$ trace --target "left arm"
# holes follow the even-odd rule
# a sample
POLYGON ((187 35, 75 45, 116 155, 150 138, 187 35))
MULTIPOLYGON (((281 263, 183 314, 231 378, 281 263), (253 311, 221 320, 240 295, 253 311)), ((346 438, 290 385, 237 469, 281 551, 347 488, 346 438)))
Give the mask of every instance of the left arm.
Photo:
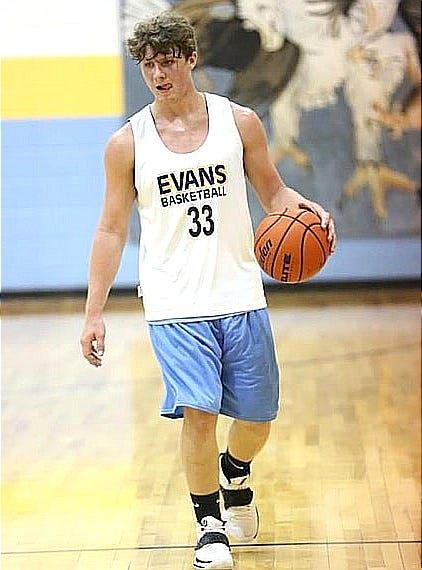
POLYGON ((285 184, 272 161, 269 154, 266 134, 262 123, 253 110, 232 103, 235 120, 243 143, 245 172, 259 199, 264 209, 268 213, 282 210, 287 207, 296 208, 304 208, 312 211, 320 217, 322 227, 327 229, 331 253, 335 251, 336 237, 334 222, 330 214, 320 205, 307 199, 299 193, 285 184))

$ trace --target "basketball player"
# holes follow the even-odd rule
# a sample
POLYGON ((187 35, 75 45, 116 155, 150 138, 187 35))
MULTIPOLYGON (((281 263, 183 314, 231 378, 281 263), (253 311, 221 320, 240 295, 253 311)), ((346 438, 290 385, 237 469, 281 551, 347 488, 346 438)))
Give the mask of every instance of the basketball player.
POLYGON ((250 464, 267 440, 271 422, 277 416, 279 380, 273 341, 259 267, 253 255, 253 235, 247 202, 245 175, 249 178, 266 212, 280 210, 287 206, 308 208, 318 214, 327 229, 332 252, 335 246, 334 224, 328 212, 285 185, 269 158, 264 128, 255 113, 214 94, 198 92, 191 76, 198 59, 194 31, 184 18, 168 12, 136 25, 134 34, 128 41, 129 53, 139 64, 142 76, 154 97, 154 102, 139 111, 108 142, 105 153, 106 190, 103 210, 93 243, 84 329, 81 338, 83 354, 90 364, 100 367, 104 351, 105 329, 103 311, 124 248, 132 205, 137 200, 142 229, 139 256, 139 269, 145 314, 153 347, 161 367, 166 390, 161 412, 165 417, 182 418, 181 453, 198 529, 198 540, 193 563, 195 568, 225 569, 234 566, 227 535, 238 541, 251 541, 258 533, 258 513, 250 483, 250 464), (219 413, 233 418, 226 451, 219 456, 216 441, 216 424, 219 413), (219 496, 221 488, 224 509, 220 507, 219 496))

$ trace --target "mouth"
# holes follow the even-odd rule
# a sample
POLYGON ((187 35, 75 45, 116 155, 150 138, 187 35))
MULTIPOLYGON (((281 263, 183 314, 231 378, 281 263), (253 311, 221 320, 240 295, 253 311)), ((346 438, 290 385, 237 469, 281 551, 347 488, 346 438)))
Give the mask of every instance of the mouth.
POLYGON ((163 92, 167 92, 171 90, 172 86, 172 84, 170 83, 164 83, 166 84, 157 85, 156 88, 158 91, 163 92))

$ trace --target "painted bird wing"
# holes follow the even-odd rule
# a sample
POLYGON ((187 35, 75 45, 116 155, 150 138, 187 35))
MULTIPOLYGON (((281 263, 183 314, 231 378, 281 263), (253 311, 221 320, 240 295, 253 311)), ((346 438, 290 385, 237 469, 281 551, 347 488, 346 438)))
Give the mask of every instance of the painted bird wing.
POLYGON ((239 104, 255 108, 261 105, 269 105, 283 91, 293 75, 297 66, 300 56, 300 50, 298 46, 288 40, 285 40, 282 48, 274 52, 268 52, 260 48, 255 57, 247 68, 236 74, 230 90, 230 97, 239 104))
POLYGON ((238 2, 223 0, 208 1, 202 0, 182 0, 176 4, 175 9, 189 18, 196 27, 199 52, 199 65, 226 69, 234 72, 233 80, 228 95, 239 104, 255 107, 272 102, 283 89, 293 74, 299 58, 299 48, 287 40, 280 38, 280 48, 270 52, 263 48, 261 32, 248 16, 247 10, 239 11, 238 2))
POLYGON ((120 12, 120 32, 122 41, 126 41, 128 37, 132 34, 135 24, 139 21, 146 18, 151 17, 163 11, 171 8, 171 3, 167 0, 121 0, 120 12))

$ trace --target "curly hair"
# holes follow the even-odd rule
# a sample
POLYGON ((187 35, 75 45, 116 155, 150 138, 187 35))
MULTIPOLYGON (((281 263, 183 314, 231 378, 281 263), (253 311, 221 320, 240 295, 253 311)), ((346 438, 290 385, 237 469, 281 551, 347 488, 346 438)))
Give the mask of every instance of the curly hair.
POLYGON ((194 29, 187 19, 171 11, 167 11, 153 17, 139 22, 135 25, 133 34, 127 41, 128 52, 131 58, 137 61, 138 65, 145 57, 146 50, 148 46, 152 49, 154 56, 158 54, 171 54, 175 57, 181 58, 182 56, 186 59, 195 51, 197 51, 197 43, 194 29))

